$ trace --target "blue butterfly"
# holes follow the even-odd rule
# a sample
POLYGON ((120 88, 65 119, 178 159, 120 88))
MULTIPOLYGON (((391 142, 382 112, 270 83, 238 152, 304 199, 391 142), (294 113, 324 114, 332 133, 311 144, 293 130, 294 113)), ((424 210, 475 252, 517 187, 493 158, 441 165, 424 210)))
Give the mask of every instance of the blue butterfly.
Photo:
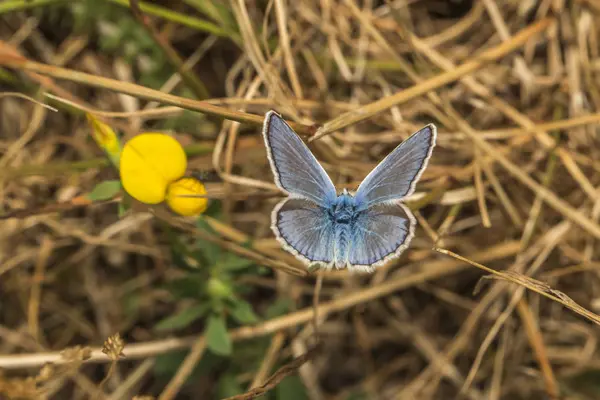
POLYGON ((375 268, 400 255, 408 246, 414 235, 416 221, 410 210, 400 201, 414 192, 416 184, 426 167, 436 142, 436 127, 431 123, 412 135, 393 150, 362 182, 354 194, 345 189, 338 195, 331 179, 305 144, 276 111, 269 111, 265 117, 263 132, 268 157, 275 179, 275 184, 289 196, 273 209, 271 227, 282 247, 311 267, 318 266, 327 269, 336 268, 371 272, 375 268))

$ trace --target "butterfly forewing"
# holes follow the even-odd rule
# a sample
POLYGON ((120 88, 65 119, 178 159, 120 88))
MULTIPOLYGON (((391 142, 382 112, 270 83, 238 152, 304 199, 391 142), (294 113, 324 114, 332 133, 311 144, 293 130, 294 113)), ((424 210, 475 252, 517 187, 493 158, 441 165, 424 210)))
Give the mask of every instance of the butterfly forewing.
POLYGON ((317 262, 329 264, 333 257, 333 228, 324 209, 309 201, 302 199, 286 199, 279 203, 274 210, 272 218, 273 223, 272 227, 278 239, 286 249, 294 254, 307 264, 317 262))
POLYGON ((266 116, 263 133, 270 163, 274 174, 276 184, 282 189, 296 197, 300 197, 311 200, 320 205, 332 204, 336 197, 336 191, 332 181, 305 144, 295 133, 287 123, 275 111, 269 111, 266 116))
POLYGON ((434 125, 430 124, 412 135, 393 150, 361 183, 355 195, 357 203, 363 208, 367 208, 373 205, 401 199, 413 193, 417 182, 426 167, 434 147, 436 138, 436 130, 434 125))

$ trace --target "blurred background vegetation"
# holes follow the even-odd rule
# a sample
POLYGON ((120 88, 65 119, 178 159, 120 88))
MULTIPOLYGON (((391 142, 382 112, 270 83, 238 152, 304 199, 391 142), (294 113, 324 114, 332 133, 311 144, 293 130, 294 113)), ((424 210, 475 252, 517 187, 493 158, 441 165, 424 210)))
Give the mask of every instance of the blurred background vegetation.
POLYGON ((129 1, 125 0, 0 0, 0 392, 0 399, 196 399, 249 398, 260 393, 267 399, 600 399, 599 307, 600 277, 598 270, 600 155, 599 138, 600 8, 593 0, 230 0, 129 1), (420 222, 414 242, 403 256, 368 276, 338 271, 325 273, 319 310, 321 346, 313 350, 312 301, 316 278, 279 246, 269 228, 271 210, 281 196, 274 186, 260 132, 262 115, 272 108, 284 114, 306 138, 320 127, 325 136, 309 145, 339 188, 354 188, 373 167, 400 142, 427 123, 436 123, 440 136, 432 160, 409 204, 420 222), (200 217, 182 218, 161 205, 147 206, 128 198, 116 183, 120 175, 94 139, 85 111, 116 131, 123 143, 142 132, 165 132, 176 138, 188 153, 188 173, 203 181, 213 200, 200 217), (442 247, 507 274, 483 281, 481 270, 434 250, 442 247), (327 130, 332 120, 344 129, 327 130))

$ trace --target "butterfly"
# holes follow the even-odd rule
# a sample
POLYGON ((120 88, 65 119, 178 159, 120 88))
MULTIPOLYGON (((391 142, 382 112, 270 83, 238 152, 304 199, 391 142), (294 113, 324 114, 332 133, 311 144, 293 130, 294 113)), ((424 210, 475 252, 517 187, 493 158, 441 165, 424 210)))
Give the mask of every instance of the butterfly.
POLYGON ((268 158, 278 187, 287 194, 287 198, 277 204, 273 210, 271 228, 284 249, 293 254, 310 268, 339 269, 346 268, 351 271, 362 271, 371 272, 377 267, 400 255, 409 245, 414 235, 416 220, 412 213, 401 201, 412 193, 430 158, 436 141, 436 128, 432 123, 426 126, 401 143, 369 173, 354 193, 345 189, 338 195, 332 181, 306 145, 276 111, 269 111, 265 117, 263 133, 268 158))

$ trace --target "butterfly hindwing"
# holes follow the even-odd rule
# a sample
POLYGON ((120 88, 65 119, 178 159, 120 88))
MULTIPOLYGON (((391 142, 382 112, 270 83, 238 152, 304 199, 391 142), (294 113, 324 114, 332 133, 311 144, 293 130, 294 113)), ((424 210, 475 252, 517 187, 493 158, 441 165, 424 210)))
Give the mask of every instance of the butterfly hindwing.
POLYGON ((308 200, 289 198, 279 203, 273 211, 272 220, 272 228, 278 239, 288 251, 295 255, 307 264, 319 262, 327 264, 332 260, 334 247, 333 243, 334 237, 333 227, 323 208, 308 200))
POLYGON ((277 186, 289 193, 294 197, 299 197, 311 200, 320 205, 330 204, 336 199, 336 190, 330 178, 306 145, 295 133, 287 123, 275 111, 269 111, 265 118, 263 133, 269 159, 277 186))
POLYGON ((363 270, 371 270, 375 267, 384 263, 390 259, 399 256, 408 246, 413 237, 416 223, 413 214, 402 204, 398 202, 391 204, 382 204, 373 206, 359 213, 353 229, 353 236, 348 255, 348 261, 352 269, 363 270))
POLYGON ((401 199, 413 193, 417 182, 426 167, 435 145, 436 137, 436 128, 431 123, 412 135, 393 150, 361 183, 355 195, 356 201, 363 210, 373 205, 401 199))

